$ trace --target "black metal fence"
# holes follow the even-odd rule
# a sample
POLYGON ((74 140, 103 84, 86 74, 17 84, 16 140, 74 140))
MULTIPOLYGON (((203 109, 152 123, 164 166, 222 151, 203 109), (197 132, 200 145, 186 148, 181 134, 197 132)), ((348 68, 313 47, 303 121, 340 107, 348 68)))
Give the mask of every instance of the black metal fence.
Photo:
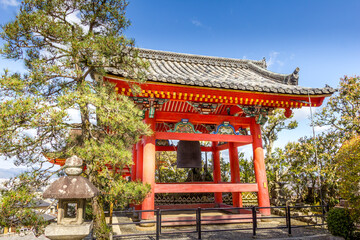
POLYGON ((113 239, 123 238, 147 236, 155 235, 157 240, 162 236, 174 234, 182 234, 197 233, 198 239, 202 239, 203 233, 211 232, 230 231, 248 231, 252 230, 253 237, 257 236, 258 231, 273 229, 287 229, 288 234, 291 235, 293 227, 294 228, 325 225, 326 214, 329 209, 329 205, 324 205, 320 206, 288 206, 266 207, 249 207, 237 208, 233 207, 219 208, 208 208, 186 209, 167 209, 145 210, 119 211, 114 211, 114 213, 124 215, 136 215, 141 216, 141 213, 146 212, 154 212, 155 217, 154 220, 148 220, 129 222, 114 223, 110 226, 120 225, 121 226, 135 224, 151 224, 155 225, 155 232, 149 233, 135 233, 129 234, 113 235, 113 239), (248 210, 251 217, 240 217, 236 218, 232 217, 227 219, 223 217, 220 219, 215 218, 206 220, 202 219, 202 212, 219 211, 243 211, 248 210), (202 229, 202 223, 211 224, 211 220, 215 222, 220 220, 232 220, 231 224, 244 223, 244 220, 248 220, 248 223, 252 223, 252 228, 221 228, 222 225, 215 229, 202 229), (195 219, 185 219, 169 220, 163 219, 163 215, 170 212, 180 212, 178 211, 185 212, 195 213, 195 219), (286 225, 282 225, 274 227, 258 227, 258 221, 263 219, 285 219, 286 225), (196 229, 192 231, 164 231, 163 224, 170 223, 173 228, 179 222, 178 226, 183 225, 196 225, 196 229), (316 222, 316 223, 300 225, 292 225, 292 219, 297 219, 306 218, 308 219, 312 217, 321 218, 321 223, 316 222), (275 215, 258 217, 259 211, 262 209, 275 209, 282 210, 285 216, 275 215), (298 211, 295 211, 301 209, 311 209, 316 212, 309 215, 299 215, 298 211), (238 222, 234 222, 234 220, 238 220, 238 222))

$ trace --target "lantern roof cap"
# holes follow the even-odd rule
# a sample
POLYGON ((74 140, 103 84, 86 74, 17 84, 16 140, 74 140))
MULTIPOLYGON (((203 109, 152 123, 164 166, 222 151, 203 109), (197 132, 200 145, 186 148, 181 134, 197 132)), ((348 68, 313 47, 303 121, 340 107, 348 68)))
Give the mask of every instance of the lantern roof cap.
POLYGON ((43 198, 68 199, 87 199, 95 197, 99 194, 99 190, 86 178, 81 176, 83 164, 83 160, 75 155, 66 159, 65 166, 65 172, 68 176, 61 177, 55 181, 47 188, 43 194, 43 198))
POLYGON ((87 178, 80 176, 65 176, 60 178, 55 181, 47 188, 43 194, 43 198, 66 199, 89 199, 94 197, 98 195, 99 191, 87 178))

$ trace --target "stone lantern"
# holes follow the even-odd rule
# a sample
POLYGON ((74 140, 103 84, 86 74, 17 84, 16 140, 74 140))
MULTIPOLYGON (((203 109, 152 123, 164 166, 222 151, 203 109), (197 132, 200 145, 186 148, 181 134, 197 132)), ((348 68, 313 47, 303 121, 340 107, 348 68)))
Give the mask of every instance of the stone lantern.
POLYGON ((99 191, 88 179, 81 176, 83 164, 83 160, 76 156, 72 156, 65 161, 65 172, 67 175, 56 180, 47 188, 43 194, 43 198, 49 198, 58 199, 58 210, 57 223, 51 224, 45 228, 45 234, 49 239, 56 240, 67 239, 80 240, 87 236, 91 231, 93 226, 92 222, 84 222, 86 200, 98 195, 99 191))

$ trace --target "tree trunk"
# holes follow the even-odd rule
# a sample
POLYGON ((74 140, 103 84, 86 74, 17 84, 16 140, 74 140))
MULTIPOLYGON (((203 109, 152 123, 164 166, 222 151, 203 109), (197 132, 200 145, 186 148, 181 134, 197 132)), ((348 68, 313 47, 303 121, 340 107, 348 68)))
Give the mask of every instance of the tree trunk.
POLYGON ((103 202, 101 198, 102 197, 97 196, 92 199, 93 216, 94 222, 94 229, 93 231, 95 235, 97 240, 104 240, 109 239, 109 234, 110 230, 107 225, 106 222, 103 206, 103 202))
MULTIPOLYGON (((81 119, 82 128, 81 126, 82 131, 81 136, 82 143, 84 143, 86 139, 87 140, 90 139, 91 133, 90 134, 91 128, 90 118, 89 114, 88 103, 82 103, 80 101, 79 105, 79 108, 81 119)), ((77 83, 77 88, 81 94, 86 95, 85 88, 85 81, 84 79, 80 77, 77 83)))
MULTIPOLYGON (((94 228, 93 232, 98 240, 102 240, 109 239, 109 234, 110 230, 107 225, 106 222, 103 205, 104 204, 101 196, 97 196, 91 200, 93 212, 94 228)), ((88 105, 80 102, 79 107, 80 112, 82 125, 81 144, 82 144, 91 137, 91 127, 88 105)), ((79 79, 77 86, 80 92, 86 94, 84 88, 83 83, 84 85, 84 79, 79 79)), ((90 174, 89 178, 90 182, 94 183, 95 178, 97 177, 92 174, 90 174)), ((87 163, 89 169, 93 168, 90 163, 87 163)))
POLYGON ((266 148, 266 152, 265 159, 268 160, 271 156, 272 151, 274 143, 274 140, 269 140, 269 142, 267 146, 264 148, 266 148))

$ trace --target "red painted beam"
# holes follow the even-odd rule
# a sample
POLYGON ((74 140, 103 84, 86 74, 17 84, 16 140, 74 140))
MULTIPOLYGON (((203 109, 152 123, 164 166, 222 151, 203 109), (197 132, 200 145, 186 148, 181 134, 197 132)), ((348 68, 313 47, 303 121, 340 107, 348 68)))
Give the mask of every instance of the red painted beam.
POLYGON ((186 113, 164 112, 158 112, 160 111, 156 112, 156 121, 161 123, 166 122, 172 122, 176 123, 181 121, 181 119, 189 119, 189 121, 193 124, 198 124, 196 123, 205 124, 220 124, 224 122, 225 121, 229 121, 231 125, 240 125, 244 127, 245 127, 249 126, 251 122, 251 118, 246 118, 224 115, 207 115, 190 113, 186 113))
POLYGON ((208 134, 200 134, 188 133, 160 132, 156 132, 155 134, 155 138, 158 139, 168 139, 177 140, 198 141, 208 141, 229 142, 236 142, 241 143, 248 144, 252 143, 253 139, 252 136, 236 135, 230 135, 208 134))
MULTIPOLYGON (((156 183, 159 184, 189 184, 187 185, 196 184, 214 184, 214 182, 180 182, 182 183, 174 182, 170 182, 168 183, 156 183)), ((225 183, 227 182, 222 182, 225 183)))
MULTIPOLYGON (((156 151, 177 151, 177 147, 175 146, 156 146, 156 151)), ((212 151, 212 147, 201 147, 201 151, 204 152, 210 152, 212 151)))
MULTIPOLYGON (((225 143, 227 144, 223 144, 221 145, 216 147, 216 151, 220 151, 229 149, 229 143, 225 143)), ((233 144, 237 147, 239 147, 249 144, 247 143, 235 143, 233 144)))
MULTIPOLYGON (((202 203, 198 204, 179 204, 173 205, 175 204, 165 205, 156 205, 155 208, 158 209, 196 209, 200 207, 203 208, 214 208, 216 207, 215 203, 202 203)), ((190 211, 189 213, 191 213, 190 211)))
MULTIPOLYGON (((214 184, 214 182, 210 181, 212 182, 180 182, 182 183, 177 182, 161 183, 155 183, 158 184, 175 184, 173 185, 180 184, 186 184, 190 185, 195 184, 214 184)), ((228 182, 224 182, 222 183, 226 183, 228 182)))
POLYGON ((182 183, 171 184, 163 183, 165 184, 157 183, 155 186, 155 193, 192 193, 223 192, 258 192, 258 185, 255 183, 211 183, 199 184, 201 183, 193 184, 180 184, 182 183))

